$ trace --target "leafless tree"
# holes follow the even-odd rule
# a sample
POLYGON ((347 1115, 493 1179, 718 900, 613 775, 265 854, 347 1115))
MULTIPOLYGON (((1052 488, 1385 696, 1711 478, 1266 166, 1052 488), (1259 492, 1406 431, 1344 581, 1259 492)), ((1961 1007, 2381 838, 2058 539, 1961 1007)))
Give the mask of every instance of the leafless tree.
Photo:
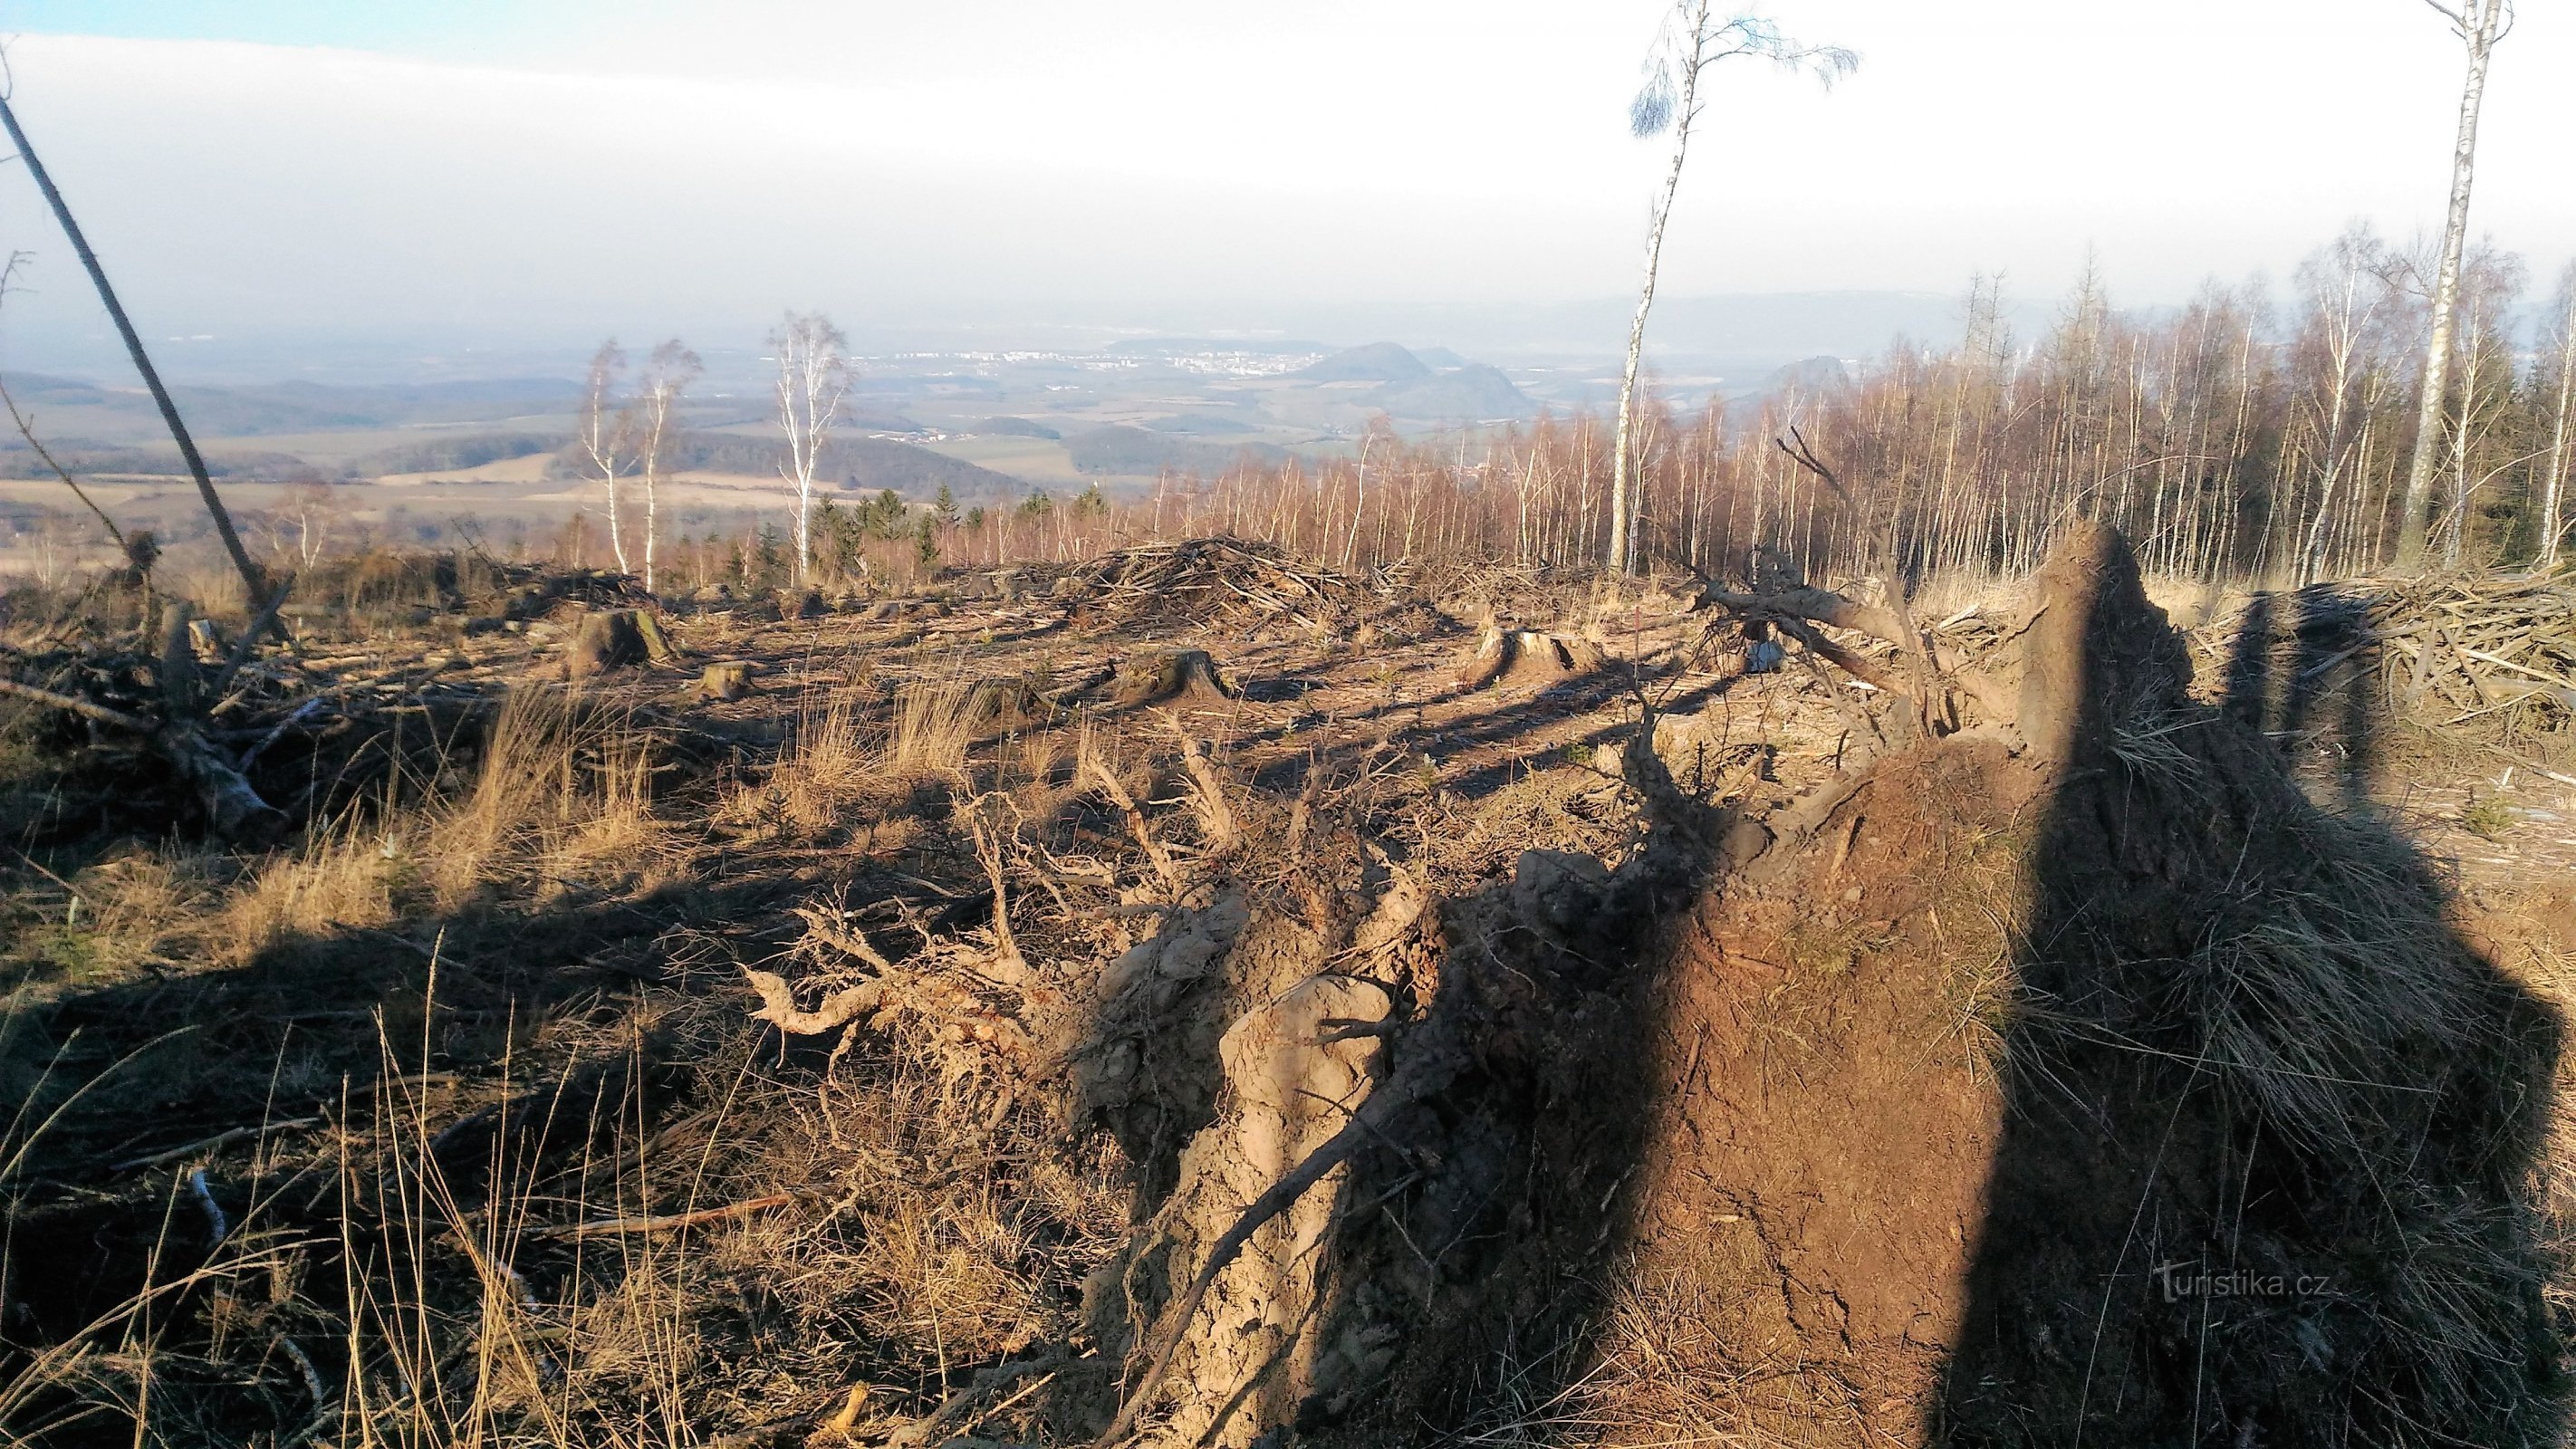
POLYGON ((300 568, 309 570, 325 553, 334 522, 342 511, 337 496, 328 485, 314 480, 293 484, 282 491, 274 515, 274 529, 281 545, 286 545, 288 531, 292 531, 291 547, 300 568))
POLYGON ((615 397, 626 363, 625 354, 613 338, 603 343, 590 363, 579 414, 577 439, 589 468, 604 488, 610 542, 620 573, 632 573, 620 517, 620 477, 630 464, 629 453, 635 426, 634 408, 615 397))
POLYGON ((1841 47, 1804 45, 1787 37, 1770 21, 1750 12, 1718 19, 1710 0, 1674 0, 1645 64, 1646 80, 1629 107, 1632 134, 1642 139, 1671 132, 1673 147, 1663 185, 1651 209, 1642 284, 1628 339, 1614 449, 1607 566, 1616 571, 1633 572, 1640 562, 1641 542, 1632 444, 1644 328, 1654 295, 1664 235, 1694 126, 1705 104, 1700 82, 1711 66, 1736 56, 1764 59, 1788 69, 1812 72, 1828 85, 1857 67, 1857 54, 1841 47))
POLYGON ((656 588, 656 562, 658 527, 658 488, 663 457, 671 436, 678 400, 687 387, 703 371, 699 357, 675 337, 659 345, 650 356, 641 379, 635 404, 638 415, 637 455, 645 513, 642 545, 644 586, 649 593, 656 588))
POLYGON ((824 315, 790 313, 769 340, 778 366, 777 396, 779 421, 787 441, 787 455, 781 466, 782 475, 794 486, 797 500, 795 524, 796 582, 802 587, 810 573, 814 480, 841 403, 853 380, 844 334, 824 315))
POLYGON ((2507 470, 2530 459, 2514 457, 2509 439, 2498 446, 2515 406, 2517 343, 2509 320, 2526 278, 2522 260, 2484 243, 2469 253, 2461 269, 2453 351, 2456 382, 2450 407, 2444 463, 2451 487, 2436 527, 2445 567, 2456 569, 2464 563, 2469 513, 2477 494, 2507 470))
POLYGON ((2480 109, 2493 48, 2511 26, 2512 0, 2423 0, 2448 20, 2467 51, 2467 67, 2455 146, 2453 179, 2442 255, 2433 291, 2431 323, 2417 416, 2417 430, 2402 503, 2397 552, 2400 568, 2420 568, 2426 547, 2433 480, 2442 447, 2443 413, 2447 390, 2461 267, 2466 241, 2480 109))
POLYGON ((2571 456, 2571 413, 2576 413, 2576 262, 2571 262, 2560 276, 2548 356, 2553 381, 2550 436, 2538 506, 2538 569, 2545 573, 2556 568, 2568 524, 2562 519, 2565 482, 2576 456, 2571 456))
POLYGON ((2301 266, 2297 279, 2306 295, 2307 319, 2298 341, 2319 395, 2300 398, 2319 481, 2298 563, 2302 579, 2314 578, 2321 568, 2327 527, 2351 469, 2366 400, 2361 394, 2373 334, 2382 324, 2386 291, 2384 246, 2365 224, 2354 224, 2327 249, 2301 266))

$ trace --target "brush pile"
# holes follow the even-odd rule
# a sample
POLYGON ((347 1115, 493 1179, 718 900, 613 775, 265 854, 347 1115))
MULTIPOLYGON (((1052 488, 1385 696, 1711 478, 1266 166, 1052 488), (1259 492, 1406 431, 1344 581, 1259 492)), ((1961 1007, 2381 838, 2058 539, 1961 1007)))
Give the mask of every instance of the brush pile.
POLYGON ((2316 585, 2280 594, 2260 594, 2190 637, 2207 677, 2225 677, 2230 698, 2283 693, 2293 702, 2357 690, 2384 706, 2449 726, 2516 721, 2543 728, 2576 715, 2576 579, 2488 579, 2448 576, 2415 580, 2316 585))
POLYGON ((1091 627, 1178 625, 1238 627, 1289 621, 1316 632, 1328 628, 1358 602, 1361 590, 1333 570, 1298 560, 1272 543, 1202 537, 1171 544, 1144 545, 1104 555, 1072 573, 1078 616, 1091 627))
POLYGON ((2562 575, 2553 579, 2489 580, 2451 576, 2393 585, 2366 601, 2366 641, 2381 645, 2380 668, 2397 692, 2409 700, 2438 699, 2457 708, 2462 719, 2539 699, 2566 714, 2576 714, 2576 580, 2562 575))

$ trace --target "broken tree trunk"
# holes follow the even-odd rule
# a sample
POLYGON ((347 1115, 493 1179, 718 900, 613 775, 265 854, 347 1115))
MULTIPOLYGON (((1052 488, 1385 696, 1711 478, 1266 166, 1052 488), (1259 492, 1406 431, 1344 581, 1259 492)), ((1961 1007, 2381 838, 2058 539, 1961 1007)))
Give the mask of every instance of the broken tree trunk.
POLYGON ((285 815, 260 797, 238 768, 208 739, 194 716, 160 723, 70 695, 0 677, 0 691, 140 736, 194 791, 213 830, 221 839, 252 844, 271 838, 284 825, 285 815))
MULTIPOLYGON (((251 560, 213 484, 205 462, 97 258, 55 184, 26 137, 4 93, 0 95, 0 121, 83 264, 187 466, 221 540, 244 583, 248 601, 267 599, 271 590, 262 570, 251 560)), ((270 624, 285 643, 284 629, 271 613, 270 624)))

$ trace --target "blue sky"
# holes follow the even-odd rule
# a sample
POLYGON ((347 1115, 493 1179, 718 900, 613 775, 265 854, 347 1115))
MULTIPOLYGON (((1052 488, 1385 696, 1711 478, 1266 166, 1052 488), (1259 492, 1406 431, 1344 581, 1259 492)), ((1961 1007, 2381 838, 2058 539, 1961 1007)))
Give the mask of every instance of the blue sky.
POLYGON ((0 6, 0 22, 12 31, 163 40, 229 40, 281 46, 331 46, 454 61, 509 64, 533 58, 590 28, 616 23, 616 17, 672 9, 660 0, 628 0, 622 4, 521 0, 279 0, 10 0, 0 6))

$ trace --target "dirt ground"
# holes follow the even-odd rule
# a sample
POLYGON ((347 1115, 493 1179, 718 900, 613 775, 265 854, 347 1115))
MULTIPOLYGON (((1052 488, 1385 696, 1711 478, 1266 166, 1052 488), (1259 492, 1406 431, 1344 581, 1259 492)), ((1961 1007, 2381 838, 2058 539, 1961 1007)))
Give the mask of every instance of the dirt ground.
POLYGON ((2569 1309, 2558 1022, 2576 976, 2576 754, 2567 731, 2501 737, 2350 712, 2316 730, 2231 693, 2226 629, 2172 635, 2144 615, 2062 647, 2076 674, 1922 731, 1888 695, 1801 655, 1764 674, 1682 589, 1486 574, 1146 597, 1058 569, 959 575, 908 599, 702 601, 663 613, 671 653, 567 684, 584 605, 305 624, 300 656, 264 655, 252 710, 325 700, 247 773, 301 828, 268 850, 211 847, 149 764, 31 712, 15 716, 1 1064, 12 1098, 0 1430, 39 1443, 2037 1444, 2446 1442, 2409 1415, 2484 1404, 2471 1442, 2559 1442, 2569 1309))

